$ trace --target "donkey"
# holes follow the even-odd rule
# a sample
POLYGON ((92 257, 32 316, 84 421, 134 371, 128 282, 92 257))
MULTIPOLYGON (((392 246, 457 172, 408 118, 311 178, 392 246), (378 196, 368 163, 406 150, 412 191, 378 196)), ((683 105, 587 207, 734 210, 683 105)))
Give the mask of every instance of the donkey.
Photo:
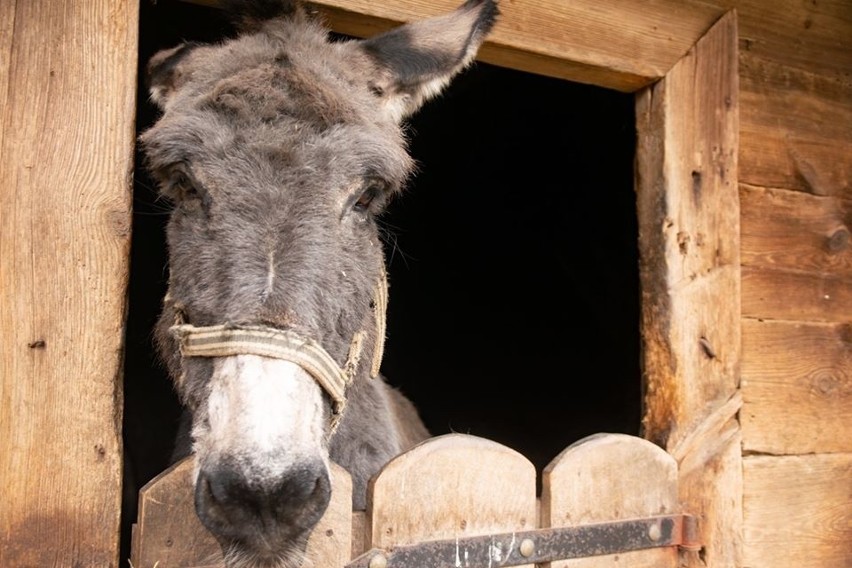
POLYGON ((329 460, 344 466, 353 477, 353 507, 364 509, 368 481, 388 460, 429 436, 412 403, 378 374, 384 338, 385 270, 377 219, 390 199, 402 189, 415 164, 407 153, 404 121, 470 63, 499 15, 495 0, 469 0, 452 13, 408 24, 366 40, 333 41, 314 13, 294 0, 262 0, 255 2, 225 2, 241 33, 217 45, 185 44, 157 53, 147 65, 151 98, 162 111, 158 121, 140 136, 147 166, 173 207, 168 223, 169 285, 155 333, 158 350, 191 417, 191 450, 195 457, 195 506, 199 519, 221 544, 227 567, 298 567, 305 561, 305 542, 330 501, 329 460))

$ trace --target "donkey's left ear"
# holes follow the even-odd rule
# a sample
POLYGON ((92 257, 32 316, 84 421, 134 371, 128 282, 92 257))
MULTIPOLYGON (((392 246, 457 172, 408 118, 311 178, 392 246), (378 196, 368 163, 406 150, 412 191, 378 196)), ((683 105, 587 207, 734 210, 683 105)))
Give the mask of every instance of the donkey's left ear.
POLYGON ((473 61, 481 44, 492 28, 498 15, 496 0, 467 0, 464 5, 451 13, 400 26, 388 32, 360 42, 360 46, 377 67, 370 81, 370 87, 396 121, 400 121, 420 108, 424 102, 441 92, 453 77, 473 61))

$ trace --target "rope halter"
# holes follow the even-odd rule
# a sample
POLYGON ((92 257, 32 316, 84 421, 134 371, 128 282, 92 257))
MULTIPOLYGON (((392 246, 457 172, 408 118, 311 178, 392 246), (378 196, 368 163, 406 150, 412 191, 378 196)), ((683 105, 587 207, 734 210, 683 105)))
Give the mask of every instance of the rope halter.
MULTIPOLYGON (((339 366, 332 356, 316 341, 291 330, 262 326, 227 324, 198 327, 185 323, 182 311, 176 307, 176 323, 169 329, 177 341, 182 358, 193 357, 224 357, 244 354, 260 356, 289 361, 302 367, 329 395, 333 403, 332 432, 337 428, 346 404, 346 389, 354 380, 359 364, 366 332, 362 329, 355 333, 350 343, 347 359, 343 366, 339 366)), ((376 331, 375 347, 370 372, 371 379, 379 374, 383 354, 386 324, 387 282, 384 273, 375 288, 372 305, 376 331)))

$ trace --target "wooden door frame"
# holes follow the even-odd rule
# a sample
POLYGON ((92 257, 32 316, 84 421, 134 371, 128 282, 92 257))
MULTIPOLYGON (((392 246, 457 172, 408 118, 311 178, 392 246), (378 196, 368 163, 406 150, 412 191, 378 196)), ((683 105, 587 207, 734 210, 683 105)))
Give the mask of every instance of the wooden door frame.
MULTIPOLYGON (((738 414, 742 404, 739 388, 741 351, 740 226, 738 174, 739 126, 738 28, 736 12, 693 0, 663 0, 650 5, 640 2, 615 2, 604 6, 596 0, 539 0, 500 4, 502 18, 480 52, 480 61, 636 94, 637 135, 636 184, 640 258, 642 361, 644 400, 642 435, 664 448, 679 461, 681 500, 689 511, 699 517, 704 550, 683 554, 689 566, 740 566, 742 555, 742 470, 741 435, 738 414)), ((381 4, 367 0, 321 0, 317 5, 336 32, 357 36, 369 36, 405 22, 439 14, 455 8, 456 0, 395 0, 381 4)), ((192 0, 213 5, 216 0, 192 0)))
MULTIPOLYGON (((2 273, 2 387, 8 412, 0 422, 0 438, 12 448, 0 462, 3 495, 16 495, 13 507, 7 502, 0 556, 12 564, 117 565, 121 474, 121 351, 129 261, 130 194, 137 50, 138 1, 112 0, 95 9, 67 12, 36 9, 32 2, 5 3, 0 16, 0 64, 0 140, 0 195, 4 217, 3 264, 11 269, 2 273), (59 448, 46 446, 39 434, 59 436, 59 448), (47 492, 35 482, 50 477, 59 485, 47 492), (78 128, 66 126, 76 116, 78 128)), ((701 517, 705 551, 689 563, 736 567, 741 553, 741 467, 738 383, 740 320, 737 158, 736 15, 698 0, 600 3, 596 0, 502 2, 503 16, 480 58, 490 63, 636 93, 639 145, 637 165, 642 285, 646 435, 678 458, 684 505, 701 517)), ((324 0, 318 5, 337 32, 367 36, 405 21, 442 13, 457 6, 459 0, 324 0)))

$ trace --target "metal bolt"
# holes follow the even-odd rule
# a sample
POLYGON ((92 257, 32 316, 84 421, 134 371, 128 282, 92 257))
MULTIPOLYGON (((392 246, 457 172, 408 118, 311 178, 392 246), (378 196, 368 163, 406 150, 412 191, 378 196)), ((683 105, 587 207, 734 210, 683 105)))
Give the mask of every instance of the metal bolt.
POLYGON ((519 550, 521 555, 526 558, 532 556, 535 551, 535 545, 532 539, 526 538, 520 544, 519 550))
POLYGON ((387 568, 388 562, 387 557, 380 553, 372 557, 369 563, 368 568, 387 568))
POLYGON ((649 527, 648 534, 649 538, 654 542, 659 541, 662 535, 661 530, 659 523, 655 523, 649 527))

